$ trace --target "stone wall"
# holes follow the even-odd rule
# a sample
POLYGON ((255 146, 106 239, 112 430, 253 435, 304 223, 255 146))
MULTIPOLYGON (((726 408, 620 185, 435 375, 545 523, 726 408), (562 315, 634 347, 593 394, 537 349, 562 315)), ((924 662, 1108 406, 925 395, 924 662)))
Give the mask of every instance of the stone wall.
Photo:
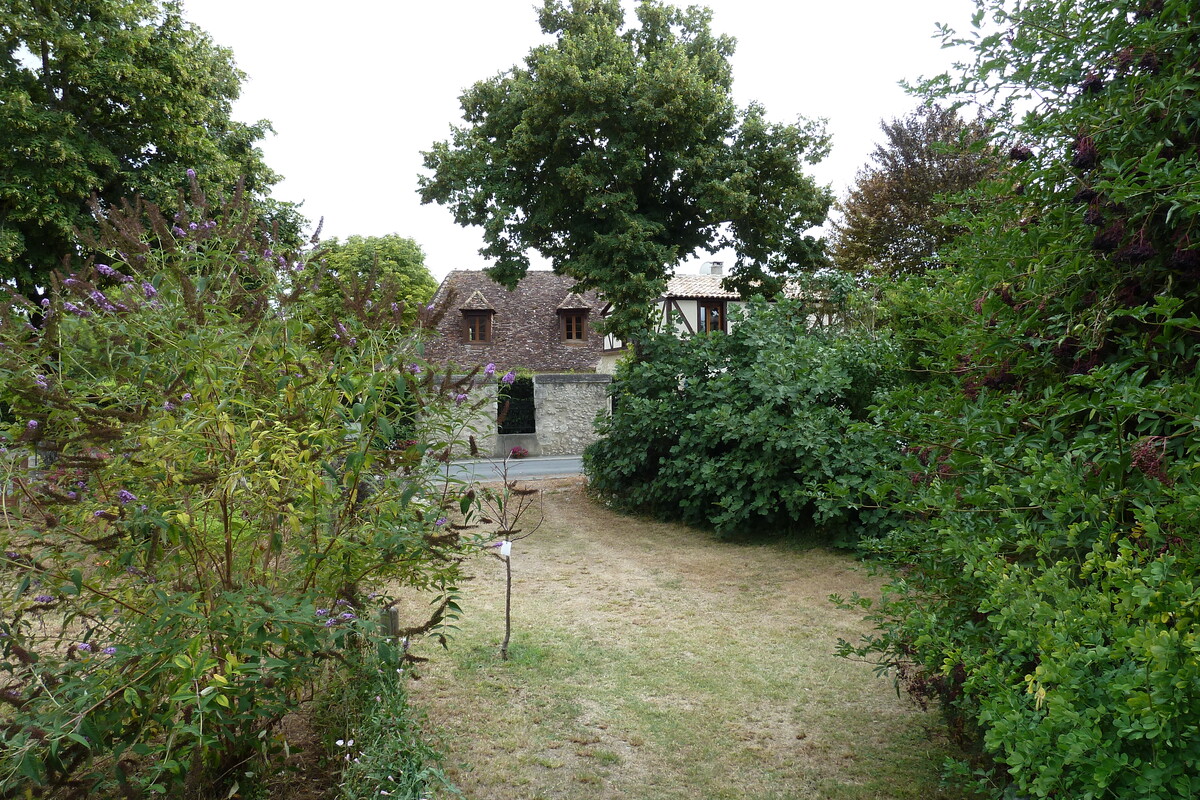
POLYGON ((448 430, 434 429, 429 421, 425 420, 422 436, 433 442, 445 442, 449 436, 462 441, 452 449, 451 456, 456 459, 471 458, 468 436, 474 436, 480 457, 491 457, 497 446, 496 403, 497 387, 494 381, 477 379, 475 385, 468 389, 469 402, 460 407, 452 428, 448 430))
POLYGON ((592 423, 598 412, 609 409, 607 392, 612 376, 603 374, 540 374, 534 376, 534 395, 537 435, 541 455, 580 455, 586 446, 597 439, 592 423))
MULTIPOLYGON (((596 437, 592 423, 598 412, 609 410, 608 390, 612 377, 606 374, 538 374, 533 377, 536 433, 499 435, 497 431, 497 385, 492 382, 480 383, 469 390, 473 411, 455 432, 466 442, 468 434, 474 435, 480 458, 503 458, 514 445, 522 446, 532 455, 579 455, 596 437)), ((452 451, 452 457, 457 459, 470 458, 469 448, 465 443, 452 451)), ((432 431, 426 431, 436 439, 442 437, 432 431)))

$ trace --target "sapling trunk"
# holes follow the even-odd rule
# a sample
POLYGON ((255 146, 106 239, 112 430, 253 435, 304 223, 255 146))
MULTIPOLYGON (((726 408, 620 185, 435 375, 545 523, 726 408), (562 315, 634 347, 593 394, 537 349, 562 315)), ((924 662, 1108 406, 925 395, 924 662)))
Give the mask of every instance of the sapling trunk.
POLYGON ((505 632, 500 651, 503 660, 508 660, 508 649, 511 633, 511 597, 512 583, 511 560, 511 556, 505 556, 504 559, 506 566, 506 587, 505 610, 505 632))

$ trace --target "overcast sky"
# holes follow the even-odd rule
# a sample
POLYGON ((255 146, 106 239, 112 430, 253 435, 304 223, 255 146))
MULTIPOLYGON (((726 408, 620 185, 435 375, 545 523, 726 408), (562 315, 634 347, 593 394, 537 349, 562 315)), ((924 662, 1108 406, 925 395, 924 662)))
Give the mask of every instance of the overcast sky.
MULTIPOLYGON (((262 143, 267 163, 285 177, 275 190, 280 199, 304 202, 303 212, 314 221, 324 216, 324 236, 400 234, 414 238, 425 250, 429 268, 438 279, 451 269, 477 269, 488 265, 477 252, 483 243, 477 229, 457 227, 445 206, 421 206, 415 187, 424 149, 449 136, 451 126, 461 122, 458 95, 470 84, 511 68, 542 40, 532 0, 325 0, 185 0, 186 17, 210 33, 218 44, 231 48, 247 78, 233 115, 242 122, 270 119, 277 133, 262 143)), ((793 121, 797 115, 828 118, 833 140, 833 154, 811 171, 841 197, 880 136, 879 121, 903 115, 917 105, 896 83, 945 70, 953 59, 934 36, 937 21, 963 28, 975 5, 969 0, 709 0, 715 32, 733 35, 739 44, 733 60, 734 94, 739 105, 760 101, 772 121, 793 121)))

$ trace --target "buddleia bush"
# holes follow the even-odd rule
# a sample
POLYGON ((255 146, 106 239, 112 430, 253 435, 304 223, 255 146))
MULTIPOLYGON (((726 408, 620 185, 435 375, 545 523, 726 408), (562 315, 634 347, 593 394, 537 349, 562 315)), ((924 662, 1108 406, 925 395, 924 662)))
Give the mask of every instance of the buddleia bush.
POLYGON ((1200 17, 1191 2, 988 2, 979 3, 978 35, 967 38, 978 58, 961 77, 930 82, 924 88, 943 99, 966 98, 995 103, 997 133, 1010 143, 1010 165, 1003 177, 982 187, 976 213, 957 220, 971 231, 946 258, 955 266, 921 284, 927 298, 918 364, 925 378, 894 392, 880 412, 905 441, 908 463, 883 488, 907 496, 908 522, 878 544, 875 553, 891 565, 893 577, 880 604, 871 609, 881 633, 849 654, 877 654, 915 694, 942 706, 958 738, 976 753, 969 766, 986 785, 1022 797, 1175 798, 1200 794, 1200 582, 1200 516, 1197 358, 1200 354, 1199 124, 1200 17))
POLYGON ((601 439, 587 449, 584 460, 591 488, 615 505, 712 529, 723 536, 753 532, 783 535, 806 531, 848 545, 865 531, 875 534, 883 512, 862 505, 876 465, 897 455, 897 443, 870 423, 867 409, 877 390, 894 377, 896 352, 889 342, 864 331, 814 325, 816 310, 795 299, 771 303, 753 300, 744 319, 729 332, 685 337, 659 334, 639 344, 638 360, 626 363, 616 375, 614 413, 597 421, 601 439))
POLYGON ((7 489, 0 519, 0 581, 5 598, 0 624, 0 795, 57 788, 110 795, 226 796, 283 744, 277 725, 328 671, 345 669, 349 654, 373 640, 376 615, 397 587, 430 591, 435 612, 403 610, 410 633, 443 624, 454 617, 460 543, 441 518, 444 499, 425 451, 442 452, 456 429, 451 387, 434 384, 416 356, 416 344, 394 332, 403 310, 385 303, 358 303, 351 292, 339 317, 311 314, 306 287, 286 278, 311 254, 275 251, 275 239, 255 224, 242 201, 211 207, 193 185, 193 196, 173 220, 142 204, 97 214, 105 231, 96 259, 63 268, 42 306, 0 289, 0 398, 6 406, 7 489))

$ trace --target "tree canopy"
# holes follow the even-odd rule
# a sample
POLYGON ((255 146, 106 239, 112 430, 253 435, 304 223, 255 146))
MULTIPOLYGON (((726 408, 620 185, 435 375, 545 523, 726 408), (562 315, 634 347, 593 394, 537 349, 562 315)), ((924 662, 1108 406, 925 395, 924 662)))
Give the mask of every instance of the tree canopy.
POLYGON ((522 65, 475 84, 460 97, 466 123, 424 155, 429 174, 419 178, 422 200, 449 205, 458 224, 482 226, 492 277, 511 287, 527 271, 531 248, 549 259, 555 271, 575 277, 582 287, 599 289, 614 306, 608 329, 629 340, 647 328, 651 304, 678 263, 698 251, 733 247, 737 256, 727 283, 748 293, 775 294, 787 274, 824 264, 821 242, 805 232, 824 221, 832 196, 802 171, 802 164, 818 162, 829 150, 823 125, 801 119, 793 124, 771 123, 757 104, 740 110, 730 97, 733 39, 710 31, 711 12, 698 6, 681 9, 646 0, 636 7, 638 26, 626 28, 619 0, 546 0, 539 14, 541 29, 556 41, 533 49, 522 65))
POLYGON ((437 288, 437 283, 425 265, 425 255, 417 241, 395 234, 382 236, 352 236, 342 243, 334 238, 322 244, 319 258, 308 262, 299 278, 312 288, 306 299, 317 313, 311 315, 313 319, 324 320, 326 329, 318 333, 318 340, 328 345, 336 331, 336 323, 345 316, 347 303, 366 306, 383 302, 396 302, 405 306, 396 310, 408 323, 416 319, 418 306, 429 301, 437 288))
POLYGON ((242 178, 248 191, 258 199, 279 177, 266 167, 256 143, 270 128, 265 120, 249 126, 230 119, 231 103, 238 96, 243 75, 236 67, 231 52, 214 44, 209 35, 183 19, 179 1, 167 0, 0 0, 0 278, 15 282, 22 292, 33 297, 62 258, 77 251, 77 231, 94 227, 87 199, 95 194, 104 207, 136 193, 168 209, 187 186, 186 170, 193 170, 199 186, 206 191, 230 189, 242 178))
POLYGON ((989 144, 989 129, 979 121, 965 123, 954 110, 926 104, 906 116, 879 124, 885 139, 872 150, 871 163, 860 171, 846 199, 837 205, 841 215, 831 238, 831 254, 838 267, 856 272, 870 272, 893 276, 927 270, 939 263, 944 247, 963 229, 943 218, 956 208, 953 197, 975 185, 994 170, 994 161, 989 144))

